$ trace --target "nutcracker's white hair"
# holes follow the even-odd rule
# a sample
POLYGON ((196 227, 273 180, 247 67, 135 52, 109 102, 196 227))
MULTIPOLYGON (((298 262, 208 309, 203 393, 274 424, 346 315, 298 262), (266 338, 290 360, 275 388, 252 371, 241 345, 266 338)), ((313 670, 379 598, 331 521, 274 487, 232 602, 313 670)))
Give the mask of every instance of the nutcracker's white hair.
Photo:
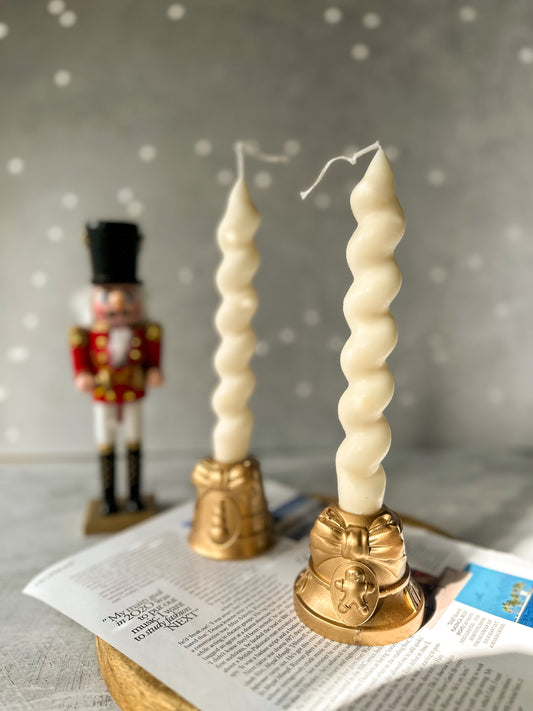
MULTIPOLYGON (((68 301, 69 309, 73 316, 77 325, 88 328, 93 320, 91 309, 91 296, 93 285, 88 284, 75 290, 68 301)), ((148 313, 147 304, 149 292, 143 284, 136 287, 142 306, 142 318, 147 318, 148 313)))

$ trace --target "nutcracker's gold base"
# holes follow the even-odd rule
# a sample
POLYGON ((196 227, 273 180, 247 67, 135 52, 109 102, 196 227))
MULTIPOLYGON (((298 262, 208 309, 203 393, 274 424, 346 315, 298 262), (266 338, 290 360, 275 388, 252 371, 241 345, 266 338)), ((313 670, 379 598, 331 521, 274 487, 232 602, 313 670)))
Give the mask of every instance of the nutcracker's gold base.
POLYGON ((87 507, 84 525, 84 531, 85 535, 116 533, 140 522, 158 513, 159 510, 157 506, 153 495, 148 494, 142 497, 144 508, 139 511, 133 512, 128 512, 126 508, 127 499, 118 498, 117 502, 119 509, 116 513, 105 515, 101 515, 102 499, 96 499, 90 500, 87 507))
POLYGON ((294 606, 299 619, 315 632, 334 641, 355 645, 380 646, 401 641, 411 636, 423 625, 425 603, 423 593, 411 576, 406 560, 401 521, 394 513, 385 507, 372 516, 358 515, 345 512, 336 505, 328 506, 319 516, 310 534, 311 554, 308 567, 299 574, 294 584, 294 606))
POLYGON ((273 545, 274 540, 271 517, 268 511, 263 489, 261 474, 258 461, 251 457, 239 462, 228 464, 209 458, 202 459, 193 470, 192 479, 198 494, 189 542, 194 551, 206 557, 221 560, 236 560, 249 558, 264 552, 273 545))

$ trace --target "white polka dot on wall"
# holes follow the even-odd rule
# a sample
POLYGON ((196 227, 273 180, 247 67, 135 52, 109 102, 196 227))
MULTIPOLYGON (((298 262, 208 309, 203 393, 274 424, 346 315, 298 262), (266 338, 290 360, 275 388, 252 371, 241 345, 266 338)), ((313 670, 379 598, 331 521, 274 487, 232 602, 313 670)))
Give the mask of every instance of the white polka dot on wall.
POLYGON ((474 22, 477 18, 477 10, 473 6, 466 5, 459 8, 458 12, 458 16, 461 22, 465 23, 469 23, 474 22))
POLYGON ((339 336, 333 336, 328 339, 327 344, 328 349, 339 354, 342 349, 346 341, 339 336))
POLYGON ((444 185, 446 181, 446 174, 442 169, 438 168, 434 168, 427 172, 426 180, 429 184, 435 187, 438 187, 444 185))
POLYGON ((25 329, 31 330, 35 329, 39 324, 39 317, 34 313, 28 313, 23 317, 22 322, 25 329))
POLYGON ((57 87, 62 88, 66 87, 71 84, 72 78, 71 73, 67 70, 59 70, 54 73, 53 79, 54 83, 57 87))
POLYGON ((270 350, 270 348, 269 344, 265 341, 258 341, 256 345, 255 352, 256 355, 260 357, 264 357, 269 354, 270 350))
POLYGON ((201 157, 206 157, 212 153, 213 147, 211 141, 207 139, 199 139, 194 146, 194 150, 195 154, 201 157))
POLYGON ((222 169, 218 171, 216 177, 217 183, 222 186, 229 186, 234 180, 234 174, 232 170, 226 169, 222 169))
POLYGON ((13 426, 9 426, 11 427, 6 428, 4 432, 4 437, 6 441, 13 444, 17 442, 20 438, 21 434, 19 429, 13 426))
POLYGON ((287 140, 284 144, 283 149, 286 154, 290 156, 295 156, 301 153, 302 146, 299 140, 292 138, 287 140))
POLYGON ((435 266, 430 268, 429 273, 429 277, 430 281, 436 284, 440 284, 444 283, 447 279, 448 273, 446 268, 442 266, 435 266))
POLYGON ((364 14, 361 21, 363 26, 368 29, 376 29, 380 26, 382 21, 381 16, 377 13, 373 12, 369 12, 364 14))
POLYGON ((280 330, 278 337, 280 342, 286 345, 294 343, 296 339, 296 334, 293 328, 287 327, 280 330))
POLYGON ((500 387, 493 387, 488 390, 487 394, 487 398, 488 402, 495 405, 501 403, 504 399, 504 394, 500 387))
POLYGON ((178 270, 177 277, 179 282, 184 285, 188 285, 192 283, 194 279, 194 273, 192 269, 188 266, 184 266, 178 270))
POLYGON ((7 172, 11 175, 19 175, 23 172, 25 168, 25 164, 23 159, 19 157, 14 157, 9 159, 6 165, 7 172))
POLYGON ((167 16, 169 20, 173 21, 177 21, 182 20, 186 13, 185 7, 179 3, 174 3, 169 5, 167 9, 167 16))
POLYGON ((140 147, 138 151, 138 156, 141 161, 146 162, 150 162, 154 160, 157 156, 157 151, 156 147, 150 144, 147 144, 140 147))
POLYGON ((69 10, 61 14, 58 21, 60 26, 64 28, 71 28, 76 24, 77 20, 77 16, 75 12, 69 10))
POLYGON ((314 199, 314 203, 317 208, 323 210, 328 209, 331 205, 332 201, 330 195, 325 193, 317 193, 314 199))
POLYGON ((340 22, 343 18, 343 14, 341 10, 337 7, 332 6, 327 8, 326 8, 323 14, 324 21, 329 24, 336 24, 340 22))
POLYGON ((64 231, 59 225, 54 225, 49 227, 46 234, 49 240, 54 243, 60 242, 64 236, 64 231))
POLYGON ((7 388, 3 386, 0 386, 0 402, 5 402, 8 398, 9 394, 7 388))
POLYGON ((47 8, 48 12, 53 15, 59 15, 65 10, 66 4, 63 0, 52 0, 48 3, 47 8))
POLYGON ((315 309, 308 309, 304 314, 303 318, 306 325, 311 326, 315 326, 319 324, 321 320, 320 313, 315 309))
POLYGON ((409 408, 414 406, 416 400, 415 396, 413 392, 409 390, 404 390, 398 394, 398 398, 399 404, 403 407, 409 408))
POLYGON ((509 224, 505 229, 505 236, 507 240, 514 243, 518 242, 522 240, 524 235, 524 230, 520 225, 516 224, 509 224))
POLYGON ((138 200, 133 200, 126 205, 126 211, 129 216, 134 218, 139 217, 143 214, 144 210, 144 206, 142 202, 138 200))
POLYGON ((34 288, 42 288, 46 286, 48 282, 48 277, 46 273, 42 271, 35 271, 31 276, 31 283, 34 288))
POLYGON ((500 319, 504 319, 509 316, 511 312, 511 308, 509 304, 504 302, 499 302, 501 303, 496 304, 494 308, 494 314, 496 318, 500 319))
POLYGON ((369 48, 366 44, 360 43, 353 45, 350 51, 351 56, 354 60, 359 61, 364 61, 369 58, 370 52, 369 48))
POLYGON ((61 203, 64 208, 69 209, 73 209, 77 207, 79 203, 79 199, 76 193, 69 192, 64 194, 61 198, 61 203))
POLYGON ((30 352, 28 347, 23 345, 14 345, 9 348, 6 353, 6 358, 10 363, 17 364, 24 363, 28 361, 30 356, 30 352))
POLYGON ((518 56, 519 61, 523 64, 533 64, 533 46, 525 46, 519 49, 518 56))
POLYGON ((0 40, 3 39, 8 36, 9 32, 9 28, 7 24, 0 22, 0 40))
POLYGON ((116 198, 119 203, 123 205, 126 205, 131 202, 134 198, 134 193, 132 189, 128 187, 119 188, 116 194, 116 198))
POLYGON ((303 381, 296 384, 295 388, 295 392, 298 398, 302 399, 306 399, 312 395, 313 391, 313 385, 309 382, 303 381))
POLYGON ((271 186, 272 182, 272 177, 270 173, 266 171, 259 171, 254 177, 254 183, 256 187, 261 189, 265 189, 271 186))
POLYGON ((479 271, 483 266, 484 261, 482 255, 475 253, 468 256, 466 260, 466 267, 472 271, 479 271))

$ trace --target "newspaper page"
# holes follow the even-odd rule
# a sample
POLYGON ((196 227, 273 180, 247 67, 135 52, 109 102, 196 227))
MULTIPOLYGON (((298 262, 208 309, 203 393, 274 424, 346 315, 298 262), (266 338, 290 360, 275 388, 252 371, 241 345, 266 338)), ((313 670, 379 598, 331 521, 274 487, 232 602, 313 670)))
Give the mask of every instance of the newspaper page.
POLYGON ((187 542, 194 505, 179 506, 45 570, 28 584, 24 591, 57 609, 108 642, 203 711, 279 711, 345 711, 363 708, 367 711, 525 711, 533 708, 533 565, 508 554, 498 553, 406 526, 408 558, 426 592, 432 616, 419 632, 404 642, 385 647, 358 647, 332 642, 310 631, 294 614, 292 598, 294 578, 308 561, 308 532, 323 505, 280 485, 267 482, 266 494, 278 528, 278 542, 270 552, 249 561, 227 562, 207 560, 193 553, 187 542))

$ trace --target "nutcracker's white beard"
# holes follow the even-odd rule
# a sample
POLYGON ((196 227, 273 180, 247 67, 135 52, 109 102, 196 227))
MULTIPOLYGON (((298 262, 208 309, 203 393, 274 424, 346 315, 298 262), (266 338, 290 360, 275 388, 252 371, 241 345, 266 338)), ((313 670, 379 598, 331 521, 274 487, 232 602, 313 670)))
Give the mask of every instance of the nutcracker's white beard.
POLYGON ((119 327, 115 327, 110 330, 108 345, 109 352, 112 368, 118 368, 126 364, 132 335, 132 329, 128 326, 123 326, 119 327))

